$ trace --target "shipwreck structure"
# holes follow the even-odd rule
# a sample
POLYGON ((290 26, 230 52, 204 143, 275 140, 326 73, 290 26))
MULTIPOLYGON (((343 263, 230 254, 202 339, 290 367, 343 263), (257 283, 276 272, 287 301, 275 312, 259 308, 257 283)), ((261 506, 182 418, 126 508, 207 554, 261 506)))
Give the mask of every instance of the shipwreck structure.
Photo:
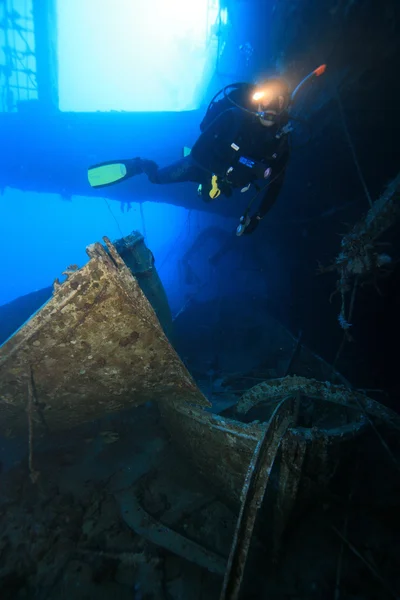
POLYGON ((341 298, 341 306, 338 318, 340 325, 345 332, 350 330, 356 292, 358 284, 372 283, 376 284, 379 277, 386 269, 391 267, 393 260, 387 250, 388 243, 379 241, 382 235, 396 223, 400 216, 400 173, 387 187, 380 197, 372 204, 367 214, 354 225, 350 232, 343 235, 341 242, 341 249, 332 265, 325 267, 321 266, 319 272, 324 273, 335 271, 339 274, 335 293, 339 293, 341 298), (346 302, 349 292, 351 292, 347 307, 346 302))
POLYGON ((81 268, 70 269, 63 283, 56 282, 53 297, 0 348, 0 431, 3 436, 29 435, 29 468, 32 481, 36 481, 38 474, 33 467, 34 440, 48 432, 69 429, 94 419, 155 400, 172 440, 220 498, 239 515, 229 557, 223 558, 157 523, 142 507, 138 498, 125 489, 114 494, 124 521, 139 535, 175 554, 223 577, 221 600, 240 598, 247 567, 248 554, 256 531, 268 536, 271 559, 279 557, 283 533, 295 513, 315 496, 315 489, 328 485, 336 466, 352 452, 352 445, 375 421, 400 430, 400 418, 386 407, 356 391, 333 369, 282 328, 279 332, 281 343, 291 350, 291 358, 284 377, 263 382, 250 388, 228 412, 216 414, 171 345, 166 334, 171 322, 164 290, 154 270, 154 262, 139 233, 135 232, 114 244, 104 237, 105 246, 97 242, 86 249, 90 260, 81 268))
MULTIPOLYGON (((63 285, 57 282, 53 297, 1 347, 0 368, 1 410, 0 427, 3 434, 12 435, 26 427, 26 410, 28 397, 34 409, 33 419, 42 421, 51 430, 75 425, 100 416, 105 413, 139 405, 158 396, 168 397, 177 393, 187 401, 208 405, 166 338, 154 309, 147 300, 138 282, 113 245, 105 238, 107 250, 100 244, 91 245, 87 251, 90 259, 84 267, 71 271, 63 285)), ((161 295, 162 289, 158 279, 150 279, 149 272, 151 265, 137 260, 139 235, 135 234, 127 244, 120 242, 122 255, 127 256, 129 246, 128 264, 133 268, 133 259, 136 254, 135 268, 141 265, 139 279, 146 273, 147 293, 158 294, 152 301, 168 328, 168 306, 161 295)))

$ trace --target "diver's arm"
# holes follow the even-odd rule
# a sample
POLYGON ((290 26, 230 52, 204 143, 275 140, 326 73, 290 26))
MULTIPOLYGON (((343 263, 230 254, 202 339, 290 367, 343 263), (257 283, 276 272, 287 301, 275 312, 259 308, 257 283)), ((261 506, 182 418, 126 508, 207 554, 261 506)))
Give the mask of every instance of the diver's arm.
POLYGON ((259 206, 259 211, 250 217, 245 215, 241 219, 241 224, 237 230, 237 235, 247 235, 253 233, 263 218, 273 206, 279 195, 284 181, 286 168, 288 163, 289 155, 289 145, 285 145, 283 153, 274 165, 274 167, 270 176, 270 182, 259 206))

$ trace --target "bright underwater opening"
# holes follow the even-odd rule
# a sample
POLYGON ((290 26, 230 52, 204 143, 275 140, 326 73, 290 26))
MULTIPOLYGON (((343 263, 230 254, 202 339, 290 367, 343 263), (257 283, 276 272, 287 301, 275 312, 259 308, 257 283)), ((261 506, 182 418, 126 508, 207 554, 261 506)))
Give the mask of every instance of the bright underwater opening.
POLYGON ((59 106, 61 111, 83 112, 106 111, 170 111, 193 110, 198 108, 203 90, 214 68, 217 49, 216 36, 216 26, 226 21, 226 14, 220 15, 218 0, 173 0, 169 2, 161 0, 71 0, 57 0, 58 34, 59 106))

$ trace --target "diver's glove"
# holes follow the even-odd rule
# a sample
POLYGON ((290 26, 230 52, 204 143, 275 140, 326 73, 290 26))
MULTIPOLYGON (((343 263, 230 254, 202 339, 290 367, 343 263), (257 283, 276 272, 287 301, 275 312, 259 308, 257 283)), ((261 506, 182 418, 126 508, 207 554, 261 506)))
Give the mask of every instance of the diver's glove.
POLYGON ((262 218, 258 213, 250 217, 249 215, 245 215, 241 217, 239 226, 238 226, 236 231, 236 235, 239 236, 250 234, 254 232, 262 218))

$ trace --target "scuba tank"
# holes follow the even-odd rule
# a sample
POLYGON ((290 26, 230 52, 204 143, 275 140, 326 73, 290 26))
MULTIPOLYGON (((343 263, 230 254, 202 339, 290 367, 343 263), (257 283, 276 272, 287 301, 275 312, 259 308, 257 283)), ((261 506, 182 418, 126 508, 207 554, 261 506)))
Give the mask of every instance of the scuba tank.
POLYGON ((209 104, 205 115, 200 124, 200 129, 203 133, 219 115, 226 110, 230 109, 234 105, 244 106, 248 105, 251 92, 254 88, 254 84, 239 82, 228 85, 216 93, 209 104))

